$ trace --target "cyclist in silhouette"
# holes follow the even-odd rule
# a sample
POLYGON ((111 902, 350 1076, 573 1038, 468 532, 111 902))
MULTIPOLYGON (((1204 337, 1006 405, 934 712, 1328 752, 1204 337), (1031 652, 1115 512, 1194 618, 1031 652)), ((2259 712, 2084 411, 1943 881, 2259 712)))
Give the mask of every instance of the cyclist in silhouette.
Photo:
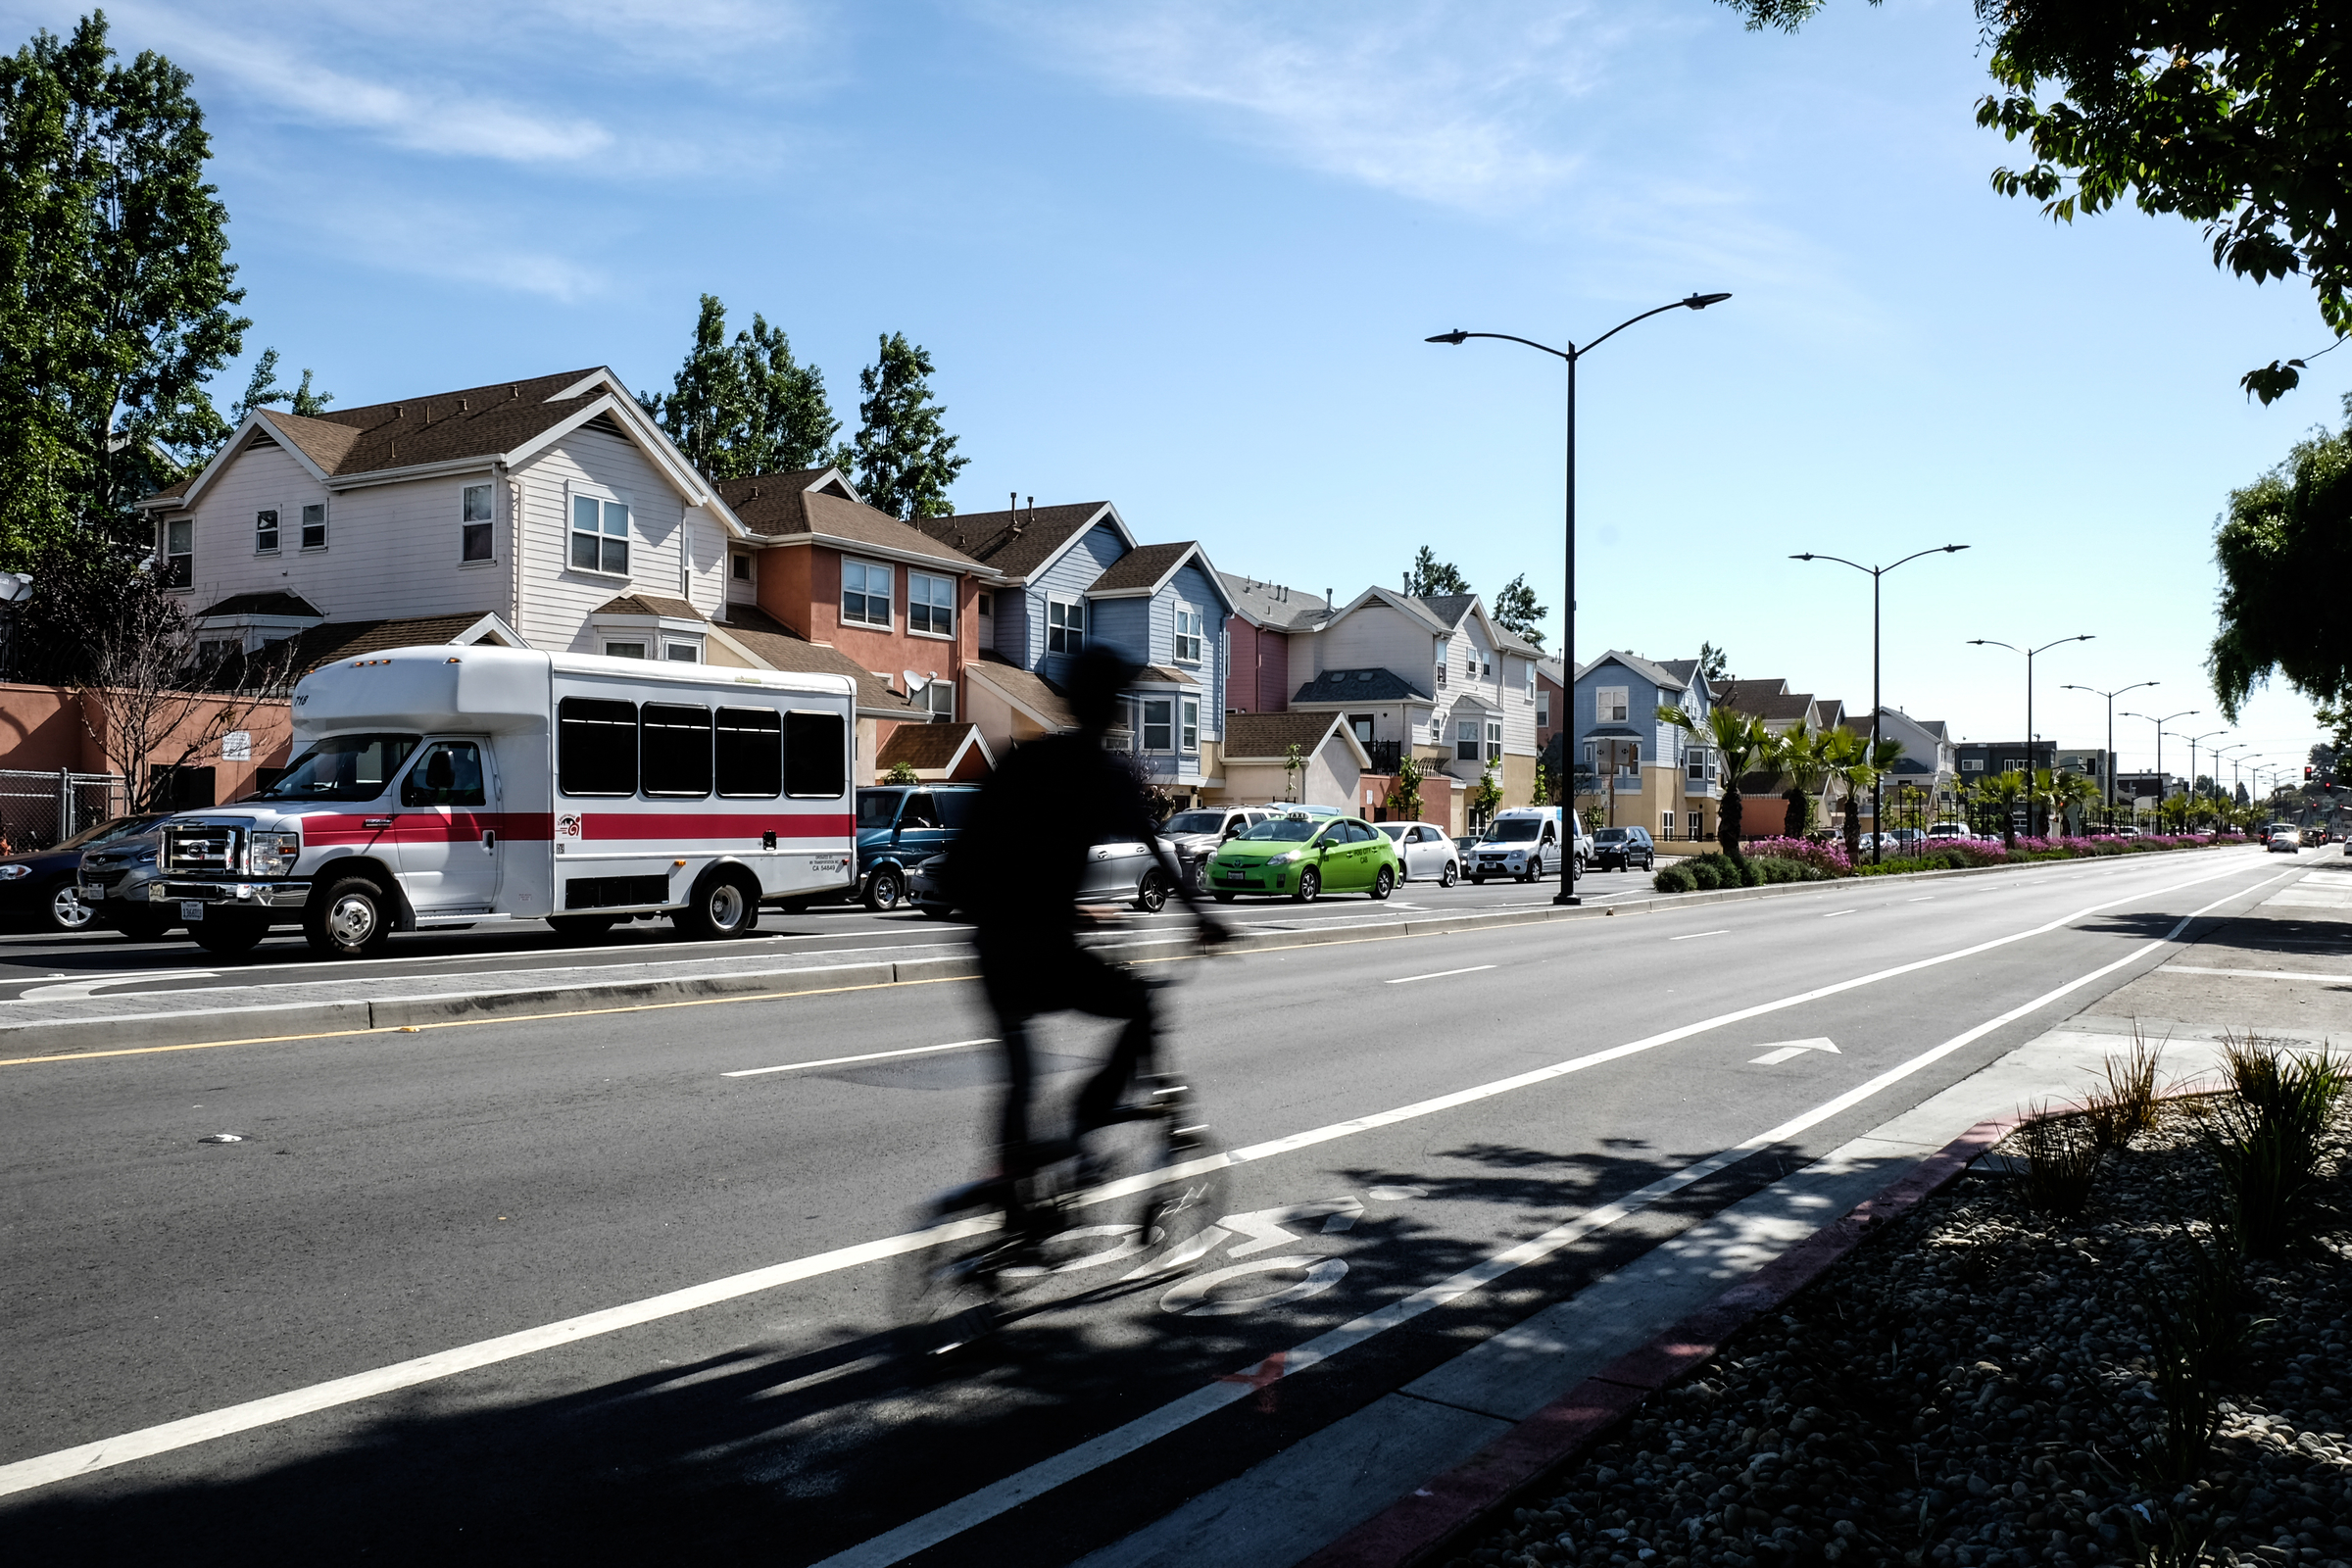
POLYGON ((1078 729, 1027 742, 1014 750, 984 786, 971 817, 951 851, 949 883, 957 906, 973 919, 988 1002, 996 1013, 1006 1080, 999 1126, 1004 1172, 1011 1181, 1016 1221, 1025 1177, 1074 1152, 1077 1140, 1105 1123, 1152 1056, 1155 1027, 1151 986, 1128 969, 1105 962, 1079 947, 1077 900, 1090 850, 1099 843, 1139 840, 1152 848, 1163 873, 1196 921, 1200 941, 1213 947, 1228 933, 1202 906, 1158 832, 1140 775, 1126 760, 1102 749, 1122 693, 1140 668, 1098 645, 1075 659, 1064 683, 1078 729), (1029 1023, 1041 1013, 1073 1009, 1124 1023, 1112 1052, 1077 1096, 1068 1143, 1040 1145, 1032 1140, 1029 1117, 1036 1074, 1029 1023))

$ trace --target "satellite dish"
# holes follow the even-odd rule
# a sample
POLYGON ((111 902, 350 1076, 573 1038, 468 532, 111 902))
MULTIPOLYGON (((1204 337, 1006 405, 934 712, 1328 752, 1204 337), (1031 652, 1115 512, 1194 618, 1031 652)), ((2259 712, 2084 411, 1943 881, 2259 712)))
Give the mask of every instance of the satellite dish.
POLYGON ((921 691, 929 682, 928 678, 910 669, 904 669, 902 674, 907 692, 911 694, 921 691))

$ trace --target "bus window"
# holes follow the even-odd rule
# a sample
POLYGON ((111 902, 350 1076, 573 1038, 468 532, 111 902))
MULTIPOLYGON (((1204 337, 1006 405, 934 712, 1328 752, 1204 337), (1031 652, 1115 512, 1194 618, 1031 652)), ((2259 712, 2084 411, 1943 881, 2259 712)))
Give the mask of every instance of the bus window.
POLYGON ((716 783, 719 796, 735 798, 774 798, 782 792, 782 717, 775 710, 763 709, 719 708, 716 722, 716 783))
POLYGON ((637 716, 635 704, 624 701, 570 697, 560 700, 558 717, 558 771, 560 791, 570 796, 631 796, 637 792, 637 716))
POLYGON ((648 703, 641 708, 641 773, 645 795, 672 798, 700 798, 710 795, 712 769, 712 725, 710 710, 699 706, 648 703))
POLYGON ((838 712, 791 711, 784 716, 785 761, 785 792, 793 797, 840 798, 847 788, 845 723, 838 712))

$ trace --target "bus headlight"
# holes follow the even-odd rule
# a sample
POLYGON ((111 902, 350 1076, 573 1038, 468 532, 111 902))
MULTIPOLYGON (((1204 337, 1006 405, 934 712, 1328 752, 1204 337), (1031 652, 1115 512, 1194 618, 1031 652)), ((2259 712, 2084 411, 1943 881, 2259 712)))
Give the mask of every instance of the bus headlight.
POLYGON ((292 870, 301 854, 301 840, 299 832, 265 832, 254 835, 250 870, 255 875, 284 875, 292 870))

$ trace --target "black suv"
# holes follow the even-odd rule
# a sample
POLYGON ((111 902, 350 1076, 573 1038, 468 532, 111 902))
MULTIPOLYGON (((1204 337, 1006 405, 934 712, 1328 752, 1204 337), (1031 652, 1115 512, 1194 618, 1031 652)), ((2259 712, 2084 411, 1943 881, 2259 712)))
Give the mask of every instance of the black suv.
POLYGON ((1597 869, 1653 869, 1655 858, 1654 845, 1645 827, 1598 827, 1593 834, 1593 859, 1597 869))

